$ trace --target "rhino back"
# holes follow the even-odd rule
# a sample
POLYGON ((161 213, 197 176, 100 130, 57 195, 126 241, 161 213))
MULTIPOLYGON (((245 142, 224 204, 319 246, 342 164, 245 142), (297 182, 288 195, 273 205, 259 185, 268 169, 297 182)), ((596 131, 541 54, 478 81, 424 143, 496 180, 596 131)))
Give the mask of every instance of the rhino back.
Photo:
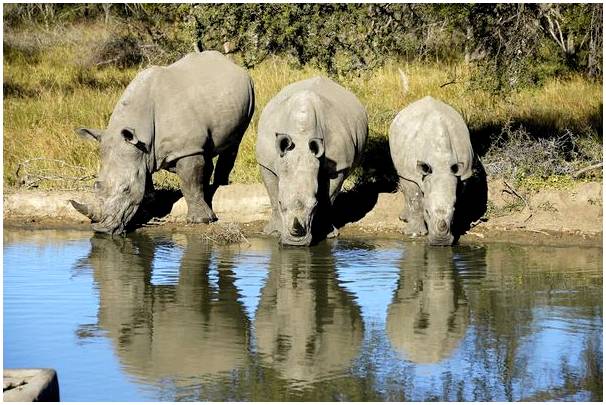
POLYGON ((215 155, 231 145, 240 141, 244 129, 248 124, 254 111, 254 92, 252 80, 246 71, 233 63, 217 51, 191 53, 171 65, 161 69, 155 80, 152 95, 155 106, 154 110, 156 158, 159 167, 181 157, 201 153, 206 148, 206 152, 215 155))
POLYGON ((420 182, 421 178, 416 168, 417 160, 428 162, 437 160, 444 161, 452 160, 463 163, 464 167, 461 177, 463 181, 472 175, 471 170, 473 155, 468 129, 461 115, 450 106, 431 97, 426 97, 411 104, 398 113, 391 125, 389 131, 389 145, 393 162, 400 176, 420 182))
POLYGON ((319 77, 309 79, 297 82, 283 88, 267 105, 263 111, 259 120, 256 154, 258 163, 275 172, 274 164, 279 156, 275 146, 275 133, 286 133, 292 118, 287 101, 302 92, 311 92, 321 100, 320 105, 315 105, 316 114, 324 131, 325 155, 326 161, 334 163, 328 165, 328 169, 338 171, 355 166, 359 159, 365 144, 368 128, 368 123, 366 111, 354 94, 327 78, 319 77))

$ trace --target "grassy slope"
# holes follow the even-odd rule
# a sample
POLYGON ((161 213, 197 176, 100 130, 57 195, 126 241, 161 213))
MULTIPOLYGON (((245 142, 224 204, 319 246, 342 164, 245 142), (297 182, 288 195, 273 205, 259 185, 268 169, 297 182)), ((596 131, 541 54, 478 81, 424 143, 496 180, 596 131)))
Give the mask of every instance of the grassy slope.
MULTIPOLYGON (((4 185, 11 186, 18 182, 15 172, 20 162, 39 157, 61 160, 83 168, 65 167, 56 162, 33 162, 29 170, 71 176, 96 173, 99 163, 96 145, 78 138, 72 130, 79 126, 104 128, 118 97, 139 69, 119 69, 112 67, 95 67, 88 63, 96 45, 109 35, 101 25, 87 25, 48 31, 36 31, 5 34, 4 81, 4 185)), ((367 108, 370 122, 370 140, 367 152, 369 156, 366 170, 385 161, 387 131, 394 116, 408 103, 428 95, 444 100, 462 112, 478 145, 485 144, 508 123, 522 124, 536 137, 563 133, 567 128, 586 141, 580 145, 597 160, 601 160, 602 87, 578 77, 561 80, 551 79, 544 86, 505 97, 497 97, 481 90, 473 90, 469 87, 470 69, 465 66, 417 65, 398 65, 395 61, 382 68, 355 76, 339 78, 339 82, 354 92, 367 108), (403 95, 397 67, 402 68, 409 77, 410 87, 407 94, 403 95), (453 78, 456 71, 456 83, 441 87, 453 78)), ((312 68, 296 69, 283 59, 275 58, 266 61, 250 71, 255 83, 257 106, 253 120, 243 140, 231 181, 242 183, 260 182, 254 156, 254 146, 258 118, 267 101, 287 84, 322 73, 312 68)), ((177 179, 169 173, 158 173, 154 179, 160 186, 177 186, 177 179)), ((71 187, 74 182, 47 181, 40 184, 46 188, 71 187)), ((388 169, 377 167, 379 177, 388 169)))

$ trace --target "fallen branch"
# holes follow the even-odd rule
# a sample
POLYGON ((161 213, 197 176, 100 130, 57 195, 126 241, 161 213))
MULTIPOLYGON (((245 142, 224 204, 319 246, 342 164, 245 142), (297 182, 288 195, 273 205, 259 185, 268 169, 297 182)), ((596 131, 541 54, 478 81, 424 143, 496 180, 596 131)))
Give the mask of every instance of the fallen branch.
POLYGON ((527 200, 522 196, 509 184, 505 181, 503 181, 506 186, 508 187, 509 191, 507 190, 502 190, 504 191, 514 195, 523 201, 526 207, 530 210, 531 210, 530 206, 527 200))
POLYGON ((32 158, 19 163, 15 172, 15 176, 19 179, 20 184, 27 188, 38 187, 39 183, 44 180, 51 181, 83 182, 91 180, 95 178, 95 174, 92 173, 74 176, 66 175, 58 173, 60 169, 70 168, 76 173, 85 173, 90 170, 82 166, 70 164, 62 160, 45 158, 32 158), (58 165, 56 170, 45 168, 39 168, 31 169, 30 167, 33 162, 50 162, 58 165))
POLYGON ((586 167, 577 171, 573 174, 573 178, 577 178, 581 176, 583 174, 589 171, 601 168, 603 167, 603 162, 602 162, 592 165, 586 167))

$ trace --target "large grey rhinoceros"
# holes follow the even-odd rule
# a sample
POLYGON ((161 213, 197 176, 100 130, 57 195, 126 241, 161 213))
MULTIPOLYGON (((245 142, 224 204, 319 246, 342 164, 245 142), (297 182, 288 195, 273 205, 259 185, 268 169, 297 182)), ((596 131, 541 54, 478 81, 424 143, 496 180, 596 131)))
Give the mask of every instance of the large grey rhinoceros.
POLYGON ((210 206, 212 195, 218 186, 227 184, 229 174, 233 167, 240 142, 254 112, 254 92, 252 80, 246 71, 215 50, 198 53, 191 53, 167 67, 153 66, 139 73, 126 89, 113 111, 107 129, 103 131, 83 128, 76 130, 81 136, 95 139, 101 143, 101 169, 94 187, 97 200, 90 206, 71 201, 74 207, 93 221, 93 230, 112 234, 124 232, 125 227, 135 214, 147 190, 153 189, 151 174, 161 169, 176 172, 180 178, 182 191, 188 206, 187 221, 208 223, 217 219, 210 206), (212 157, 219 155, 212 186, 210 180, 213 169, 212 157))
MULTIPOLYGON (((265 229, 266 234, 279 233, 283 244, 294 245, 309 245, 312 240, 312 223, 318 205, 323 206, 319 210, 329 214, 333 203, 346 177, 359 161, 365 144, 368 130, 368 121, 365 109, 353 94, 333 81, 323 77, 315 77, 294 83, 284 88, 267 104, 259 119, 256 156, 272 207, 272 216, 265 229)), ((338 232, 331 223, 326 225, 330 236, 336 236, 338 232)))
POLYGON ((413 235, 428 235, 429 243, 435 245, 449 245, 453 243, 454 237, 451 230, 457 197, 457 190, 460 182, 469 179, 473 173, 472 169, 474 155, 467 126, 459 113, 448 105, 431 97, 426 97, 405 107, 394 119, 389 129, 389 143, 391 156, 400 180, 400 186, 404 194, 405 206, 400 218, 407 223, 405 233, 413 235))

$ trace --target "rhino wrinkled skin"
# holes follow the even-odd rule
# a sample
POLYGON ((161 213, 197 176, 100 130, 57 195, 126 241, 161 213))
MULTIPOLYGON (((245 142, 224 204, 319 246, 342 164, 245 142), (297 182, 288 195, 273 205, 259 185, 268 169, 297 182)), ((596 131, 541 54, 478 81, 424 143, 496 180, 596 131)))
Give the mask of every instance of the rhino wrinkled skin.
POLYGON ((431 97, 426 97, 409 105, 397 115, 390 126, 389 135, 389 143, 391 156, 400 180, 400 186, 405 196, 405 207, 399 218, 406 222, 405 233, 415 236, 427 234, 429 243, 435 245, 449 245, 453 243, 452 225, 459 183, 471 177, 474 155, 467 126, 459 113, 448 105, 431 97))
POLYGON ((96 200, 94 204, 86 205, 71 201, 75 208, 91 219, 95 231, 113 234, 122 233, 136 212, 146 192, 153 190, 151 174, 161 169, 176 172, 180 178, 182 191, 188 206, 188 222, 211 222, 217 219, 209 203, 217 186, 227 184, 229 174, 234 164, 240 142, 254 112, 254 92, 252 80, 246 71, 215 51, 198 53, 191 53, 167 67, 153 66, 139 73, 129 85, 115 107, 105 131, 82 128, 76 130, 81 136, 100 140, 101 169, 94 187, 96 200), (212 186, 210 180, 213 169, 212 157, 219 156, 212 186))
MULTIPOLYGON (((284 88, 267 104, 259 119, 256 157, 260 167, 262 178, 270 199, 272 210, 271 218, 265 229, 266 234, 279 233, 281 242, 288 245, 309 245, 312 240, 312 224, 316 211, 327 213, 329 218, 332 205, 345 179, 361 157, 368 131, 368 121, 365 109, 352 93, 327 78, 315 77, 294 83, 284 88)), ((326 224, 329 237, 338 235, 335 227, 331 224, 326 224)))

